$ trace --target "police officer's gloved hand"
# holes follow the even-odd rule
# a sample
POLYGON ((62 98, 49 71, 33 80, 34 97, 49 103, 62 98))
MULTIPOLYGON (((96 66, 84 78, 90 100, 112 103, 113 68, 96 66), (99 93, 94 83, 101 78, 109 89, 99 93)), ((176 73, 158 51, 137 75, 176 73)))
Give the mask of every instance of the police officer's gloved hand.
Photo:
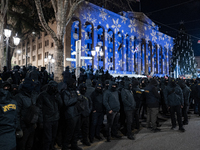
POLYGON ((22 138, 23 136, 23 131, 21 130, 17 131, 16 132, 16 137, 18 138, 22 138))

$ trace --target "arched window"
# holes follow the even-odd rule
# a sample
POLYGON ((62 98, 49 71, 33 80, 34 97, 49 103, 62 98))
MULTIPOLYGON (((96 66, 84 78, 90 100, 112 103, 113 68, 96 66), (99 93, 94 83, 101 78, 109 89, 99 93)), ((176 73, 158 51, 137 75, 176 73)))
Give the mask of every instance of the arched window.
POLYGON ((114 33, 110 28, 107 33, 107 43, 108 47, 107 48, 108 54, 107 58, 108 56, 107 65, 107 69, 110 70, 114 70, 114 33))
MULTIPOLYGON (((100 50, 104 52, 104 29, 100 26, 98 26, 97 29, 97 45, 101 47, 100 49, 102 49, 100 50)), ((99 69, 104 68, 104 56, 100 56, 96 59, 99 59, 99 69)), ((105 56, 105 53, 104 54, 105 56)))
POLYGON ((149 40, 148 47, 148 74, 149 74, 153 71, 152 68, 152 44, 149 40))
POLYGON ((132 67, 131 69, 132 66, 131 63, 132 65, 131 60, 132 58, 131 51, 130 51, 132 43, 131 40, 130 40, 128 35, 126 35, 125 42, 125 57, 126 55, 125 60, 126 58, 125 69, 127 71, 131 71, 132 67))
POLYGON ((157 44, 154 44, 153 51, 153 55, 154 69, 154 73, 155 75, 158 71, 157 64, 157 59, 158 61, 157 56, 157 44))
POLYGON ((115 60, 116 58, 116 69, 114 70, 123 71, 123 57, 122 59, 123 53, 123 35, 119 32, 118 31, 117 38, 116 53, 115 57, 116 56, 115 60))
POLYGON ((158 73, 162 74, 162 48, 159 44, 158 52, 159 58, 159 62, 158 60, 159 64, 159 69, 158 73))
POLYGON ((144 74, 145 72, 145 57, 146 59, 145 55, 146 51, 145 42, 146 44, 145 40, 142 40, 141 49, 141 74, 144 74))

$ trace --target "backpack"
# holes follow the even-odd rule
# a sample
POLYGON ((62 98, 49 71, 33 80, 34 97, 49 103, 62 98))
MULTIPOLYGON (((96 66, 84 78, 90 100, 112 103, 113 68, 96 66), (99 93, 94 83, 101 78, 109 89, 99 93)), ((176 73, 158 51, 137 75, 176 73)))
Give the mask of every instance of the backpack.
POLYGON ((24 118, 24 122, 28 125, 34 124, 37 123, 39 116, 39 109, 36 105, 32 104, 28 109, 28 110, 24 118))

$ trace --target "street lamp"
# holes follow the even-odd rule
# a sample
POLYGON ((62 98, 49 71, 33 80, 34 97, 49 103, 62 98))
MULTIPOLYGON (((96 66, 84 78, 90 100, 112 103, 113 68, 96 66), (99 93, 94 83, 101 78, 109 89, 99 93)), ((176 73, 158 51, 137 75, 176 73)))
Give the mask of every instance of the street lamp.
POLYGON ((101 46, 97 45, 95 48, 95 50, 92 50, 91 53, 93 57, 96 55, 97 52, 98 64, 98 70, 99 68, 99 55, 101 58, 104 54, 102 50, 101 51, 101 46))
POLYGON ((49 75, 50 73, 50 67, 52 62, 52 64, 55 63, 55 59, 53 58, 53 54, 49 54, 48 57, 49 58, 44 58, 44 61, 47 62, 49 60, 48 64, 49 62, 49 75))
MULTIPOLYGON (((8 49, 9 43, 9 39, 11 35, 12 31, 8 29, 4 29, 4 34, 6 38, 6 65, 8 68, 8 61, 9 63, 8 57, 9 53, 8 49)), ((20 42, 20 38, 19 38, 15 36, 14 38, 13 36, 14 45, 17 46, 20 42)))

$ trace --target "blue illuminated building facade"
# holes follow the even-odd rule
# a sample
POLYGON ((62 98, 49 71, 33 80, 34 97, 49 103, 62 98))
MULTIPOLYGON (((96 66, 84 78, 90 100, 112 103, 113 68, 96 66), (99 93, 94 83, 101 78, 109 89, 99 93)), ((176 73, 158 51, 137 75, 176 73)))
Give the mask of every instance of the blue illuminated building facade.
MULTIPOLYGON (((152 71, 155 74, 169 74, 169 63, 171 55, 173 48, 173 38, 163 33, 159 32, 159 27, 145 15, 141 12, 121 12, 117 14, 105 9, 95 5, 87 2, 83 2, 74 13, 74 16, 69 24, 68 24, 66 33, 65 56, 67 58, 75 58, 75 55, 72 55, 76 48, 75 42, 81 39, 81 55, 91 57, 91 51, 94 50, 97 45, 101 47, 101 49, 104 53, 104 56, 100 57, 94 56, 92 60, 82 60, 82 66, 87 69, 87 67, 92 67, 95 69, 102 68, 108 70, 112 73, 129 74, 129 73, 144 74, 150 74, 152 71), (98 64, 98 58, 99 60, 99 67, 98 64)), ((76 66, 76 62, 66 62, 66 64, 72 67, 76 66)))

